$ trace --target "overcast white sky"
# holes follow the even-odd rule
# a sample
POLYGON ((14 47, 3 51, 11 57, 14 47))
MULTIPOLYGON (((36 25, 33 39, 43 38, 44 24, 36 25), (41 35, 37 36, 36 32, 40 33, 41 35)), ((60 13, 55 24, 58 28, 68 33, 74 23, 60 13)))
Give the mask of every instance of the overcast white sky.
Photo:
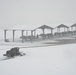
POLYGON ((62 23, 65 24, 67 24, 69 26, 74 23, 76 23, 76 0, 0 0, 0 28, 14 25, 39 25, 46 24, 51 26, 54 27, 62 23))

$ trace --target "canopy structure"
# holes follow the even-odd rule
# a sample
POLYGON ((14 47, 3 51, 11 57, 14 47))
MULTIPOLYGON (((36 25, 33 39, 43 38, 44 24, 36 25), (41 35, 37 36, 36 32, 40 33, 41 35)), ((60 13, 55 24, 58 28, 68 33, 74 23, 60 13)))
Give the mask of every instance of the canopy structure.
POLYGON ((34 30, 38 29, 42 29, 44 35, 45 33, 44 34, 45 29, 50 29, 51 31, 51 35, 53 32, 53 28, 49 26, 45 25, 43 25, 39 27, 34 30))
MULTIPOLYGON (((26 35, 27 37, 30 31, 31 35, 29 36, 31 36, 35 35, 35 31, 34 31, 37 27, 37 25, 17 25, 7 28, 3 29, 4 31, 4 39, 6 42, 7 36, 7 31, 12 31, 13 38, 13 42, 14 42, 15 34, 16 31, 21 31, 21 36, 24 36, 24 32, 26 32, 26 35), (33 33, 34 33, 34 34, 33 35, 33 33)), ((23 43, 23 38, 22 41, 23 43)), ((32 42, 32 39, 31 40, 32 42)))
POLYGON ((76 23, 71 26, 71 30, 73 31, 75 27, 75 31, 76 29, 76 23))
MULTIPOLYGON (((29 30, 31 33, 30 37, 31 37, 30 41, 31 40, 32 41, 32 36, 36 36, 36 30, 38 29, 42 29, 43 30, 43 34, 45 34, 44 31, 46 29, 50 29, 51 31, 51 35, 53 32, 53 28, 49 26, 45 25, 41 25, 43 26, 37 25, 15 25, 15 26, 8 28, 4 29, 4 40, 6 41, 7 30, 8 31, 12 31, 13 38, 13 42, 14 42, 15 34, 16 31, 21 31, 21 36, 24 36, 24 31, 25 33, 26 31, 26 35, 25 36, 28 37, 29 35, 28 36, 29 32, 28 34, 29 30), (37 26, 41 26, 39 27, 37 26), (33 33, 34 33, 34 34, 33 35, 33 33)), ((22 37, 22 41, 23 43, 23 39, 22 37)))
MULTIPOLYGON (((5 42, 7 38, 6 39, 7 35, 6 37, 7 33, 7 31, 12 31, 13 38, 13 42, 14 42, 15 34, 16 31, 21 31, 21 36, 24 36, 24 31, 25 33, 26 31, 26 35, 25 36, 28 37, 29 35, 28 36, 29 33, 27 32, 31 32, 30 38, 31 36, 31 42, 32 40, 32 36, 36 36, 36 29, 42 29, 43 31, 43 35, 44 33, 45 28, 46 29, 50 29, 52 34, 53 30, 53 28, 49 26, 45 25, 41 25, 43 26, 37 25, 16 25, 5 29, 4 30, 4 38, 5 42), (41 26, 39 27, 37 26, 41 26), (33 35, 33 33, 34 33, 34 34, 33 35)), ((23 38, 22 41, 23 43, 23 38)))
POLYGON ((61 33, 60 32, 60 28, 64 28, 64 33, 65 31, 65 29, 66 27, 68 32, 69 27, 63 24, 59 24, 61 25, 57 26, 57 32, 61 33))

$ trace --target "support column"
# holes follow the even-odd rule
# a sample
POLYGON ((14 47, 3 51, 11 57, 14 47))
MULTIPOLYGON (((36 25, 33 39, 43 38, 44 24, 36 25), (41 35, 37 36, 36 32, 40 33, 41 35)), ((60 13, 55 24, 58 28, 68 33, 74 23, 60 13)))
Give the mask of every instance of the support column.
POLYGON ((32 39, 33 35, 33 31, 31 29, 31 44, 33 41, 33 37, 32 39))
POLYGON ((37 36, 38 38, 38 34, 36 37, 36 30, 33 30, 33 35, 35 40, 36 38, 37 36))
POLYGON ((75 27, 75 32, 76 30, 76 25, 75 27))
POLYGON ((59 33, 59 28, 57 28, 57 33, 59 33))
POLYGON ((59 34, 60 32, 60 27, 59 29, 59 34))
POLYGON ((13 41, 14 43, 15 31, 15 30, 13 30, 13 41))
POLYGON ((28 38, 28 30, 26 30, 26 42, 28 38))
POLYGON ((67 31, 69 31, 69 28, 67 28, 67 31))
POLYGON ((71 32, 72 36, 74 34, 73 29, 73 27, 71 27, 72 34, 71 32))
POLYGON ((76 36, 76 25, 75 27, 74 33, 76 36))
POLYGON ((23 39, 23 34, 24 30, 22 30, 22 44, 24 42, 23 39))
POLYGON ((53 34, 53 29, 51 29, 51 34, 53 34))
POLYGON ((60 33, 60 27, 59 30, 59 38, 61 36, 60 33))
POLYGON ((53 37, 53 29, 51 29, 51 37, 53 37))
POLYGON ((44 39, 44 33, 45 35, 44 29, 42 29, 43 31, 43 41, 44 39))
POLYGON ((65 31, 65 26, 64 28, 64 33, 65 31))
POLYGON ((6 43, 6 31, 8 30, 4 30, 4 40, 6 43))
POLYGON ((43 33, 44 34, 45 34, 44 29, 42 29, 43 33))
POLYGON ((69 28, 67 28, 67 35, 69 35, 69 28))
POLYGON ((71 31, 73 31, 73 27, 71 27, 71 31))
POLYGON ((36 36, 36 30, 34 30, 34 36, 36 36))
POLYGON ((28 36, 28 30, 26 30, 26 36, 28 36))

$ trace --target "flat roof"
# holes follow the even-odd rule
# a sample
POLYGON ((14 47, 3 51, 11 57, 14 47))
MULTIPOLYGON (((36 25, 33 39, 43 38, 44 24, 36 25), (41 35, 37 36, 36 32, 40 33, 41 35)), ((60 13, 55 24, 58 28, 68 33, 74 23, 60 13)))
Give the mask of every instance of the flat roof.
POLYGON ((39 27, 45 27, 51 29, 49 28, 53 28, 52 27, 45 25, 15 25, 8 28, 3 29, 6 30, 30 30, 28 31, 33 30, 39 29, 39 27))

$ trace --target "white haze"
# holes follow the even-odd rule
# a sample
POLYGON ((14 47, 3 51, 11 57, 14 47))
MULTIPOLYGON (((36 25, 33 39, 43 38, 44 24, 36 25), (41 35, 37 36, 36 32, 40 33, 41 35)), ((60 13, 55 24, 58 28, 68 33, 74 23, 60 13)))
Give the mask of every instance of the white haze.
POLYGON ((67 25, 69 26, 76 22, 76 0, 0 0, 0 28, 5 28, 10 26, 19 25, 35 25, 33 26, 39 25, 46 24, 51 26, 54 27, 62 23, 67 25))

